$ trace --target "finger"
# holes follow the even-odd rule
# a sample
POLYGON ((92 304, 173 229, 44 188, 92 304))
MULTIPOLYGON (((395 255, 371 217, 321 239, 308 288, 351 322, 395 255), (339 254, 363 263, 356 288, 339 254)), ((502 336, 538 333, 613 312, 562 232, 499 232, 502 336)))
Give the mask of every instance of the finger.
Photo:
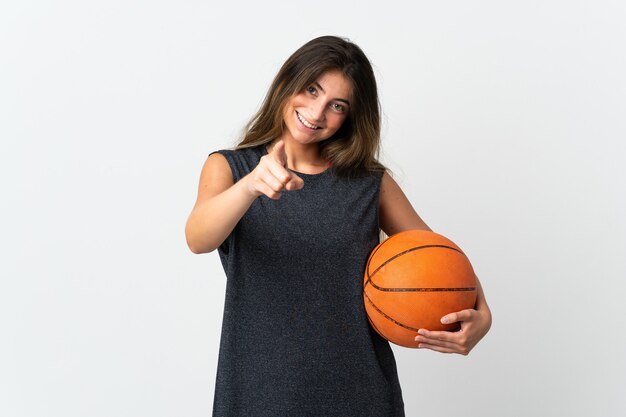
MULTIPOLYGON (((431 331, 424 329, 419 329, 418 332, 419 335, 431 340, 432 341, 443 341, 448 342, 457 343, 458 336, 458 332, 440 331, 431 331)), ((418 335, 415 339, 417 340, 418 335)))
POLYGON ((420 343, 417 348, 423 349, 427 349, 443 353, 451 354, 454 353, 465 354, 455 349, 428 344, 424 343, 420 343))
POLYGON ((258 175, 256 177, 259 183, 264 183, 275 192, 279 192, 283 190, 285 186, 283 182, 278 178, 272 174, 271 170, 265 165, 259 167, 258 175))
POLYGON ((442 324, 449 324, 459 322, 466 321, 471 318, 472 314, 476 311, 472 309, 468 309, 457 312, 453 312, 444 316, 440 320, 442 324))
POLYGON ((274 146, 271 153, 270 152, 271 157, 283 167, 287 166, 287 155, 285 149, 285 144, 283 140, 279 140, 274 146))
POLYGON ((287 184, 286 183, 285 187, 288 191, 297 190, 303 188, 304 184, 304 180, 295 174, 292 173, 291 178, 287 184))
POLYGON ((274 200, 279 200, 282 195, 280 191, 276 191, 269 186, 268 184, 261 182, 257 185, 257 189, 262 193, 268 197, 274 200))
POLYGON ((431 338, 419 335, 415 337, 415 342, 421 343, 454 349, 458 349, 459 345, 458 341, 454 340, 452 341, 448 341, 440 339, 431 338))
POLYGON ((291 180, 293 174, 289 171, 286 168, 276 161, 272 159, 267 160, 265 165, 269 173, 279 181, 283 187, 291 180))

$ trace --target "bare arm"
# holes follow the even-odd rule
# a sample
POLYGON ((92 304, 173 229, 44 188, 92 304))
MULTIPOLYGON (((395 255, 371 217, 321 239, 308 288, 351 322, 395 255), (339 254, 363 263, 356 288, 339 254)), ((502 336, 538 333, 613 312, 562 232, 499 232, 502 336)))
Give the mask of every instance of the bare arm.
POLYGON ((264 194, 273 199, 279 199, 282 191, 299 189, 304 185, 303 180, 285 168, 287 161, 284 151, 284 145, 282 141, 274 147, 270 154, 263 156, 255 169, 239 181, 235 183, 228 163, 225 157, 218 153, 210 155, 204 165, 201 174, 196 202, 188 218, 185 229, 186 240, 191 251, 197 254, 211 252, 224 242, 257 197, 264 194))
MULTIPOLYGON (((475 308, 452 313, 442 317, 442 322, 448 323, 461 322, 461 331, 457 332, 419 330, 416 340, 420 342, 419 347, 446 353, 456 353, 467 355, 474 346, 481 340, 491 327, 492 319, 491 312, 488 305, 479 279, 476 277, 478 290, 475 308)), ((386 173, 382 177, 379 206, 379 221, 381 229, 389 236, 402 231, 415 229, 422 230, 431 230, 415 211, 410 202, 397 183, 386 173)))
POLYGON ((200 178, 197 200, 187 221, 185 231, 188 246, 193 253, 206 253, 214 250, 225 240, 248 209, 257 196, 251 193, 246 186, 244 181, 234 182, 229 165, 225 157, 217 152, 208 157, 203 167, 200 178))

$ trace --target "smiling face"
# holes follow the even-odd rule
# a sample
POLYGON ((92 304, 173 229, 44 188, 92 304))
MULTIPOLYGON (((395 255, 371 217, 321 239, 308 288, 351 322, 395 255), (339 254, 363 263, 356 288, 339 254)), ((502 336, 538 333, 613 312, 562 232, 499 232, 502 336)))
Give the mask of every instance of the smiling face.
POLYGON ((331 137, 342 125, 349 113, 352 88, 351 82, 339 71, 332 70, 322 74, 319 78, 300 92, 288 99, 283 111, 284 130, 283 139, 292 139, 303 144, 318 142, 331 137))

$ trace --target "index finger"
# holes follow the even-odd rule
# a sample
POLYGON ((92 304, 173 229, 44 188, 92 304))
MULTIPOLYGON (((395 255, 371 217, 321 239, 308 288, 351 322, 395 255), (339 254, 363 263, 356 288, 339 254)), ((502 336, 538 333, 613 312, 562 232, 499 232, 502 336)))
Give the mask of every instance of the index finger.
POLYGON ((287 155, 285 151, 285 145, 283 140, 279 140, 274 146, 271 151, 270 156, 277 162, 284 167, 288 166, 287 165, 287 155))

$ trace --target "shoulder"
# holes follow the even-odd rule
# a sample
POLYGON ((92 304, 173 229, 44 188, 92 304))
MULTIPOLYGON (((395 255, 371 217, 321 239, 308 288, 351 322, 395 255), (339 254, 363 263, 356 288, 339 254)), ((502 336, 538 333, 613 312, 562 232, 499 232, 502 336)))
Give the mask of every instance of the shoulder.
POLYGON ((386 169, 381 175, 380 184, 380 194, 381 202, 384 198, 385 200, 397 193, 402 191, 400 187, 386 169))
POLYGON ((232 174, 230 166, 228 159, 228 153, 233 151, 227 150, 221 150, 210 153, 205 162, 203 168, 203 174, 208 174, 220 176, 228 176, 232 179, 232 174))
POLYGON ((243 147, 232 149, 225 149, 216 151, 213 153, 218 153, 224 157, 230 167, 233 178, 235 182, 239 180, 252 171, 258 164, 264 152, 263 146, 254 146, 250 147, 243 147))
POLYGON ((251 147, 253 148, 229 149, 223 149, 214 151, 209 154, 202 168, 200 175, 196 205, 205 201, 224 191, 232 186, 246 175, 255 167, 261 152, 260 148, 251 147))
POLYGON ((216 151, 209 154, 204 164, 200 175, 199 188, 198 192, 199 196, 199 200, 213 196, 225 190, 234 184, 234 177, 229 163, 223 151, 216 151))
POLYGON ((399 185, 387 171, 382 174, 379 198, 379 227, 389 236, 401 231, 414 229, 431 230, 419 216, 399 185))

